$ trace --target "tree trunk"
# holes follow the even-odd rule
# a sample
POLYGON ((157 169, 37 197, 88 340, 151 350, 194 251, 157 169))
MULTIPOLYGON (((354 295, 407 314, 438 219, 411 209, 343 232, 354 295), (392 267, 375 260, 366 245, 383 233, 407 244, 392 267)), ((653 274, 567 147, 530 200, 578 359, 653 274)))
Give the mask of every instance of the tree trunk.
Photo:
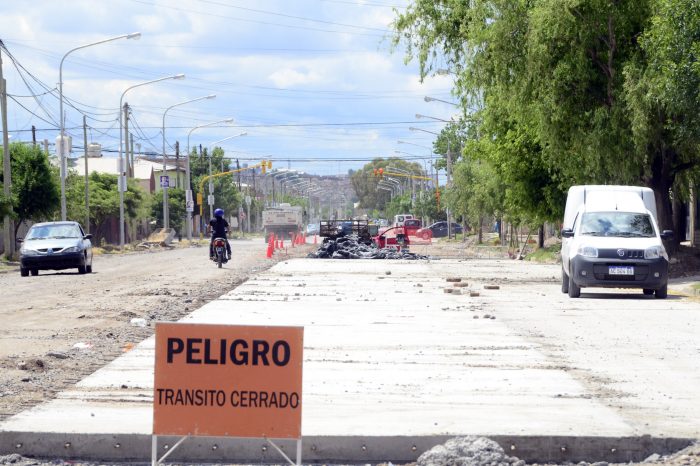
MULTIPOLYGON (((654 190, 656 203, 658 225, 661 230, 673 230, 673 225, 672 207, 670 191, 674 180, 674 176, 671 172, 671 161, 669 160, 674 154, 667 150, 662 149, 657 151, 652 161, 651 170, 651 176, 647 181, 647 185, 654 190)), ((672 240, 664 242, 668 253, 675 253, 679 243, 679 236, 677 233, 672 240)))
POLYGON ((680 200, 678 196, 674 196, 672 203, 673 230, 678 243, 685 240, 686 222, 686 217, 683 205, 680 200))
POLYGON ((483 238, 483 220, 480 216, 479 218, 478 235, 478 244, 482 244, 483 238))
POLYGON ((545 225, 543 224, 539 226, 538 231, 538 248, 544 248, 545 236, 545 225))

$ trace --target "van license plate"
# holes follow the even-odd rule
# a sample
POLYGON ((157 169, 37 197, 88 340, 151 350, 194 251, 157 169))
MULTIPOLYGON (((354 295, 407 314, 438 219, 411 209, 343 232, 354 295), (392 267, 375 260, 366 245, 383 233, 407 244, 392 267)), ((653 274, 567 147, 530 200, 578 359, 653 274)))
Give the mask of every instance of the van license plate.
POLYGON ((609 275, 634 275, 634 267, 632 266, 609 266, 609 275))

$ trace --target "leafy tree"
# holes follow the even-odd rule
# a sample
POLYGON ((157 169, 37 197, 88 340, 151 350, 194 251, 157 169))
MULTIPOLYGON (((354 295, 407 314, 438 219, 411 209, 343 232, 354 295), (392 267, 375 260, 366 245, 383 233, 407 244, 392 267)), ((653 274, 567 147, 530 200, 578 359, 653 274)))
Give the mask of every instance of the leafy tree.
POLYGON ((655 189, 661 227, 671 228, 670 206, 671 192, 682 193, 674 183, 678 176, 700 164, 697 140, 700 129, 700 70, 696 59, 700 44, 700 18, 696 2, 687 0, 584 0, 575 2, 504 0, 417 0, 396 18, 394 42, 407 44, 409 58, 418 58, 423 78, 445 63, 455 72, 456 93, 465 109, 477 106, 479 148, 506 182, 517 181, 506 201, 506 209, 523 208, 530 218, 550 219, 561 216, 564 194, 570 185, 589 183, 645 184, 655 189))
MULTIPOLYGON (((168 203, 169 223, 170 227, 177 231, 178 236, 181 236, 184 230, 186 215, 185 191, 180 188, 168 188, 168 203)), ((163 228, 164 224, 163 217, 163 191, 152 193, 150 204, 151 205, 150 214, 151 218, 155 219, 157 228, 163 228)))
MULTIPOLYGON (((90 230, 93 235, 95 244, 99 244, 101 239, 105 237, 105 226, 109 218, 119 218, 119 193, 117 189, 117 175, 93 172, 88 175, 89 191, 90 219, 91 224, 90 230)), ((69 171, 66 181, 66 192, 67 214, 68 218, 83 222, 85 215, 85 177, 69 171)), ((124 193, 124 214, 125 220, 137 218, 140 209, 144 202, 144 193, 135 180, 127 179, 127 189, 124 193)))
POLYGON ((13 142, 10 146, 11 165, 12 171, 11 199, 5 199, 5 207, 10 201, 13 207, 13 216, 17 221, 15 227, 15 236, 21 223, 27 220, 41 221, 51 219, 60 205, 60 188, 56 171, 50 166, 47 155, 38 147, 13 142))
MULTIPOLYGON (((360 207, 366 209, 376 209, 383 210, 390 199, 389 192, 378 188, 380 178, 374 174, 374 170, 382 169, 386 172, 391 172, 392 166, 396 173, 406 173, 424 176, 424 172, 418 163, 411 163, 399 158, 378 158, 364 165, 361 169, 354 172, 351 177, 351 182, 360 203, 360 207)), ((406 187, 410 186, 410 178, 397 176, 396 178, 406 187)))
MULTIPOLYGON (((236 179, 235 174, 230 175, 224 175, 212 179, 216 204, 215 208, 223 208, 227 214, 237 213, 239 208, 242 204, 242 197, 234 180, 236 179)), ((196 149, 193 149, 190 158, 190 169, 194 199, 196 204, 197 193, 200 193, 201 180, 209 174, 209 151, 205 149, 198 155, 196 149)), ((224 151, 219 147, 215 147, 211 152, 211 160, 212 174, 226 172, 231 170, 230 161, 224 157, 224 151)), ((208 216, 208 206, 207 201, 209 181, 208 180, 203 183, 203 191, 202 193, 204 204, 202 211, 204 216, 208 216)), ((195 208, 195 212, 199 211, 198 204, 195 208)))

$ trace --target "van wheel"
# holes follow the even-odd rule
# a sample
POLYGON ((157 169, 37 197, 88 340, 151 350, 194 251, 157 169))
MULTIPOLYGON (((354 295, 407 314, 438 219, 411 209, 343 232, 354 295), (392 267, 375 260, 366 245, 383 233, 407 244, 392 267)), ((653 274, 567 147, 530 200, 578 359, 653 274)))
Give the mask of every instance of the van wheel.
POLYGON ((562 293, 568 293, 569 289, 569 277, 566 273, 562 267, 562 280, 561 289, 562 293))
POLYGON ((29 276, 29 269, 28 269, 21 267, 20 268, 20 273, 22 277, 26 277, 29 276))
POLYGON ((81 274, 85 274, 86 272, 86 266, 84 265, 80 265, 82 266, 78 266, 78 273, 81 274))
POLYGON ((570 298, 576 298, 580 297, 581 289, 574 281, 570 274, 568 282, 568 294, 570 298))
POLYGON ((653 295, 655 291, 656 290, 650 289, 643 289, 643 294, 646 295, 653 295))
POLYGON ((655 297, 658 299, 665 299, 667 296, 667 284, 664 284, 663 286, 655 291, 655 297))

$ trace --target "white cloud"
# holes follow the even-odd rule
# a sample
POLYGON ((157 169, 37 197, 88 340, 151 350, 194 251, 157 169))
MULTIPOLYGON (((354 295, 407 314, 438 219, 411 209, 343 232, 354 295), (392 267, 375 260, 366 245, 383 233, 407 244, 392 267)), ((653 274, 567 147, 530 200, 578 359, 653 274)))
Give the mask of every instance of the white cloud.
POLYGON ((268 79, 274 83, 277 87, 284 88, 288 88, 303 85, 320 83, 322 79, 320 74, 314 71, 306 70, 299 71, 295 69, 287 68, 286 69, 278 70, 269 75, 268 79))

